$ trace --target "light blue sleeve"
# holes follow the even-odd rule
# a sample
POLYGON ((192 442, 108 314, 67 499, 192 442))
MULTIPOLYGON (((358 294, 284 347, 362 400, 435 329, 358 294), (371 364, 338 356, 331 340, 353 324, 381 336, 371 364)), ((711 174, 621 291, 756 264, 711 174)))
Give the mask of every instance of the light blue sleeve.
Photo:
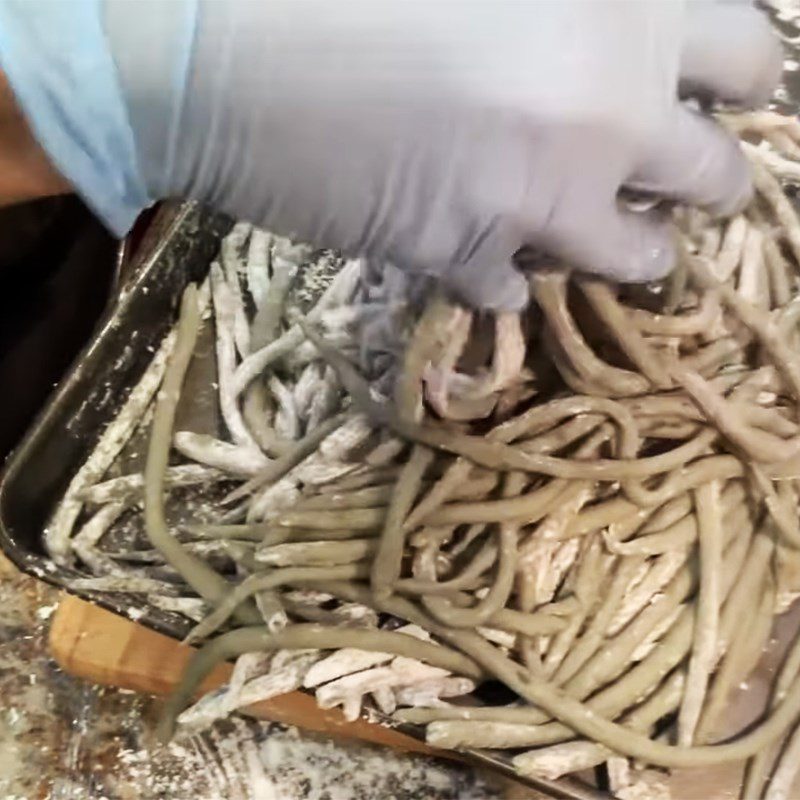
POLYGON ((35 136, 59 171, 114 233, 121 236, 129 230, 141 210, 152 203, 139 167, 136 145, 118 75, 103 28, 101 0, 0 0, 0 63, 35 136))

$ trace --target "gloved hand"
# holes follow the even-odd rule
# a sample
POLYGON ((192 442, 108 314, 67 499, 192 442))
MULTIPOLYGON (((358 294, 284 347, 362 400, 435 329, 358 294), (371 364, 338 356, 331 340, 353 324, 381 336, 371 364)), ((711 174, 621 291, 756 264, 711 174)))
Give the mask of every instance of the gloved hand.
POLYGON ((235 216, 319 245, 391 261, 402 268, 435 274, 462 299, 477 306, 515 309, 528 298, 525 281, 512 265, 512 256, 522 245, 533 245, 588 271, 625 281, 649 280, 665 273, 674 261, 669 224, 657 210, 634 214, 617 201, 620 187, 629 186, 729 214, 743 206, 751 190, 747 166, 735 142, 711 121, 678 102, 680 88, 744 106, 763 103, 779 80, 781 56, 766 20, 748 5, 668 0, 215 0, 104 0, 101 24, 121 85, 124 111, 132 127, 138 174, 116 180, 120 186, 143 185, 149 198, 180 196, 203 200, 235 216))

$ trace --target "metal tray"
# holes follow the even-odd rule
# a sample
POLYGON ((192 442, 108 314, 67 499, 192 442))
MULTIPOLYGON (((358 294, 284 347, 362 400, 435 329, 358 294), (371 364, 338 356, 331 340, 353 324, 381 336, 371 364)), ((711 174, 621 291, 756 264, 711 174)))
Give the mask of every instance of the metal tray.
MULTIPOLYGON (((117 298, 106 313, 91 344, 80 354, 19 447, 10 455, 0 482, 0 547, 20 569, 122 616, 131 616, 131 599, 122 595, 76 592, 68 585, 77 572, 52 562, 43 549, 42 532, 73 476, 93 450, 102 430, 114 417, 150 361, 153 349, 157 348, 175 318, 181 294, 188 282, 203 278, 223 236, 232 222, 189 203, 165 208, 153 220, 135 262, 130 265, 117 298)), ((459 754, 476 765, 497 771, 552 798, 571 800, 600 800, 609 796, 573 778, 556 781, 520 778, 507 761, 478 751, 459 754)), ((180 640, 189 627, 180 616, 137 605, 135 618, 159 632, 180 640)), ((403 725, 401 730, 424 742, 424 733, 420 727, 403 725)))
MULTIPOLYGON (((125 617, 132 616, 130 598, 73 591, 68 585, 76 573, 51 561, 43 549, 42 532, 72 477, 89 456, 103 429, 113 418, 149 362, 152 350, 158 346, 174 320, 182 291, 188 282, 204 278, 221 238, 231 227, 231 221, 192 204, 166 205, 155 215, 121 284, 120 293, 105 315, 92 342, 78 357, 19 446, 9 457, 0 479, 0 547, 19 569, 125 617)), ((566 800, 608 800, 610 795, 574 778, 552 781, 518 776, 508 760, 477 751, 467 751, 458 755, 477 766, 497 771, 552 798, 566 800)), ((701 776, 689 771, 674 789, 679 797, 704 798, 719 796, 715 790, 730 784, 726 770, 711 770, 701 776)), ((148 607, 136 608, 136 621, 178 640, 183 637, 190 627, 183 618, 148 607)), ((787 71, 777 106, 784 113, 796 113, 800 92, 800 71, 787 71)), ((774 19, 777 28, 791 40, 797 33, 793 23, 774 19)), ((421 727, 403 725, 402 731, 424 742, 421 727)), ((794 631, 800 621, 799 608, 786 627, 794 631)), ((793 43, 786 49, 795 57, 799 49, 793 43)), ((761 691, 766 692, 766 677, 761 691)))

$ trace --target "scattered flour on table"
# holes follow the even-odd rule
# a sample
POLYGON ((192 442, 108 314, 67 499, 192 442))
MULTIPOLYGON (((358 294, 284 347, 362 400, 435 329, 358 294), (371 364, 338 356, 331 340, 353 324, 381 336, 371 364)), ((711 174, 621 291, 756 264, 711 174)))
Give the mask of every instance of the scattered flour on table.
POLYGON ((266 737, 253 747, 253 739, 241 743, 248 754, 246 759, 251 787, 260 789, 252 795, 254 799, 262 800, 375 800, 379 798, 443 800, 489 800, 499 796, 469 770, 422 757, 404 755, 378 747, 353 747, 300 733, 297 729, 270 725, 266 737))
POLYGON ((215 725, 206 733, 182 738, 165 748, 145 747, 124 750, 117 756, 127 781, 107 780, 105 787, 109 800, 127 800, 131 778, 138 787, 140 800, 279 800, 501 800, 501 790, 488 784, 470 768, 372 746, 337 742, 302 732, 295 728, 234 717, 215 725))
POLYGON ((297 786, 308 800, 350 800, 354 797, 369 796, 379 785, 383 785, 391 792, 405 784, 405 790, 410 789, 412 784, 429 786, 431 790, 447 790, 449 782, 440 771, 418 763, 409 764, 404 760, 398 765, 393 758, 386 758, 384 753, 370 754, 361 761, 356 776, 352 772, 352 761, 327 742, 305 740, 298 737, 272 736, 260 746, 261 760, 267 773, 278 780, 292 776, 297 779, 297 786), (402 776, 398 774, 398 766, 402 767, 402 776))

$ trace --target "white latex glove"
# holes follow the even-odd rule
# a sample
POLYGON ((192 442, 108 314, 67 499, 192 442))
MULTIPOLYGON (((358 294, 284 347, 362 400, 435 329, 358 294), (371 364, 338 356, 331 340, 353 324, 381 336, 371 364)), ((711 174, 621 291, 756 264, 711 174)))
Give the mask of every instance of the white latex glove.
POLYGON ((141 177, 149 197, 181 196, 203 200, 232 215, 315 244, 392 262, 404 269, 435 274, 462 299, 477 306, 513 309, 527 299, 526 284, 511 262, 515 251, 528 244, 584 269, 626 282, 663 276, 674 260, 670 226, 659 210, 633 214, 617 201, 621 186, 635 187, 727 214, 742 208, 751 191, 748 169, 736 143, 712 121, 679 103, 680 88, 745 107, 764 102, 778 81, 781 56, 767 22, 750 5, 674 0, 161 0, 104 0, 102 24, 132 129, 141 177))

